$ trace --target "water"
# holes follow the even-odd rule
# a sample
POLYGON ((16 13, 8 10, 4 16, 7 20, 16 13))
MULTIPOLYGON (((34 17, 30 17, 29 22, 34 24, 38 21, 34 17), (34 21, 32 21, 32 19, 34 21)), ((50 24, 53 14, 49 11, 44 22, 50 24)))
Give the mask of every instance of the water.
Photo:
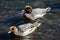
POLYGON ((8 0, 10 1, 6 0, 1 0, 0 3, 0 40, 60 40, 60 0, 28 0, 30 1, 26 0, 8 0), (20 20, 23 20, 20 16, 19 14, 22 9, 24 9, 24 6, 28 4, 32 6, 34 7, 32 8, 38 8, 36 7, 42 8, 51 7, 52 8, 50 12, 45 15, 41 20, 40 18, 42 25, 38 28, 31 34, 24 37, 14 36, 16 35, 12 36, 6 32, 10 31, 9 30, 9 27, 12 25, 16 25, 16 26, 22 23, 21 22, 20 20))

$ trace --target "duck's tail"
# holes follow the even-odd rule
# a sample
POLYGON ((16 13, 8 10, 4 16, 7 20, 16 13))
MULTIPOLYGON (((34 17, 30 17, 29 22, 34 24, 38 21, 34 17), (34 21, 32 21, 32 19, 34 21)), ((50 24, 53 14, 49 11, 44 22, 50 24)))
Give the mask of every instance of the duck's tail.
POLYGON ((52 9, 49 7, 48 7, 46 8, 46 12, 48 12, 52 9))

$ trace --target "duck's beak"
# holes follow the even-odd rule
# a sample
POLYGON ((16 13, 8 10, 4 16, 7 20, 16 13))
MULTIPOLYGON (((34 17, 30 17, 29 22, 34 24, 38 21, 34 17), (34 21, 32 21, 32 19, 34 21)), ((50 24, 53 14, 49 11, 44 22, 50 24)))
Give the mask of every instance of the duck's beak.
POLYGON ((10 33, 11 33, 11 31, 7 32, 10 33))

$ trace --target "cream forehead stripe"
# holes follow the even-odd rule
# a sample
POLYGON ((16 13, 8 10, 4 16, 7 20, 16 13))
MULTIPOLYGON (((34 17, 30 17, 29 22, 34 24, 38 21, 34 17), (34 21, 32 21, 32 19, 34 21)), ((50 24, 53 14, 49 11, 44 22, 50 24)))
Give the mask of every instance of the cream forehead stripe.
POLYGON ((29 7, 31 6, 27 6, 25 7, 29 7))

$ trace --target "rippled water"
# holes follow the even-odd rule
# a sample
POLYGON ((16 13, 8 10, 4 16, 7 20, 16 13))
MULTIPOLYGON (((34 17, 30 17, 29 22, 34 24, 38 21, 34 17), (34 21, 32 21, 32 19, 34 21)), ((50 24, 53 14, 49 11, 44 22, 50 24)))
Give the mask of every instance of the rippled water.
POLYGON ((10 1, 6 0, 1 0, 0 3, 0 40, 60 40, 60 0, 8 0, 10 1), (24 10, 24 6, 27 5, 28 4, 32 6, 34 7, 32 8, 38 8, 36 7, 42 8, 51 7, 52 8, 50 12, 45 15, 41 20, 40 18, 42 25, 36 29, 33 33, 24 37, 14 36, 16 35, 12 36, 6 32, 10 31, 9 30, 9 28, 12 24, 13 25, 19 26, 17 25, 22 24, 21 21, 22 20, 24 20, 20 17, 19 13, 20 13, 23 8, 24 10))

